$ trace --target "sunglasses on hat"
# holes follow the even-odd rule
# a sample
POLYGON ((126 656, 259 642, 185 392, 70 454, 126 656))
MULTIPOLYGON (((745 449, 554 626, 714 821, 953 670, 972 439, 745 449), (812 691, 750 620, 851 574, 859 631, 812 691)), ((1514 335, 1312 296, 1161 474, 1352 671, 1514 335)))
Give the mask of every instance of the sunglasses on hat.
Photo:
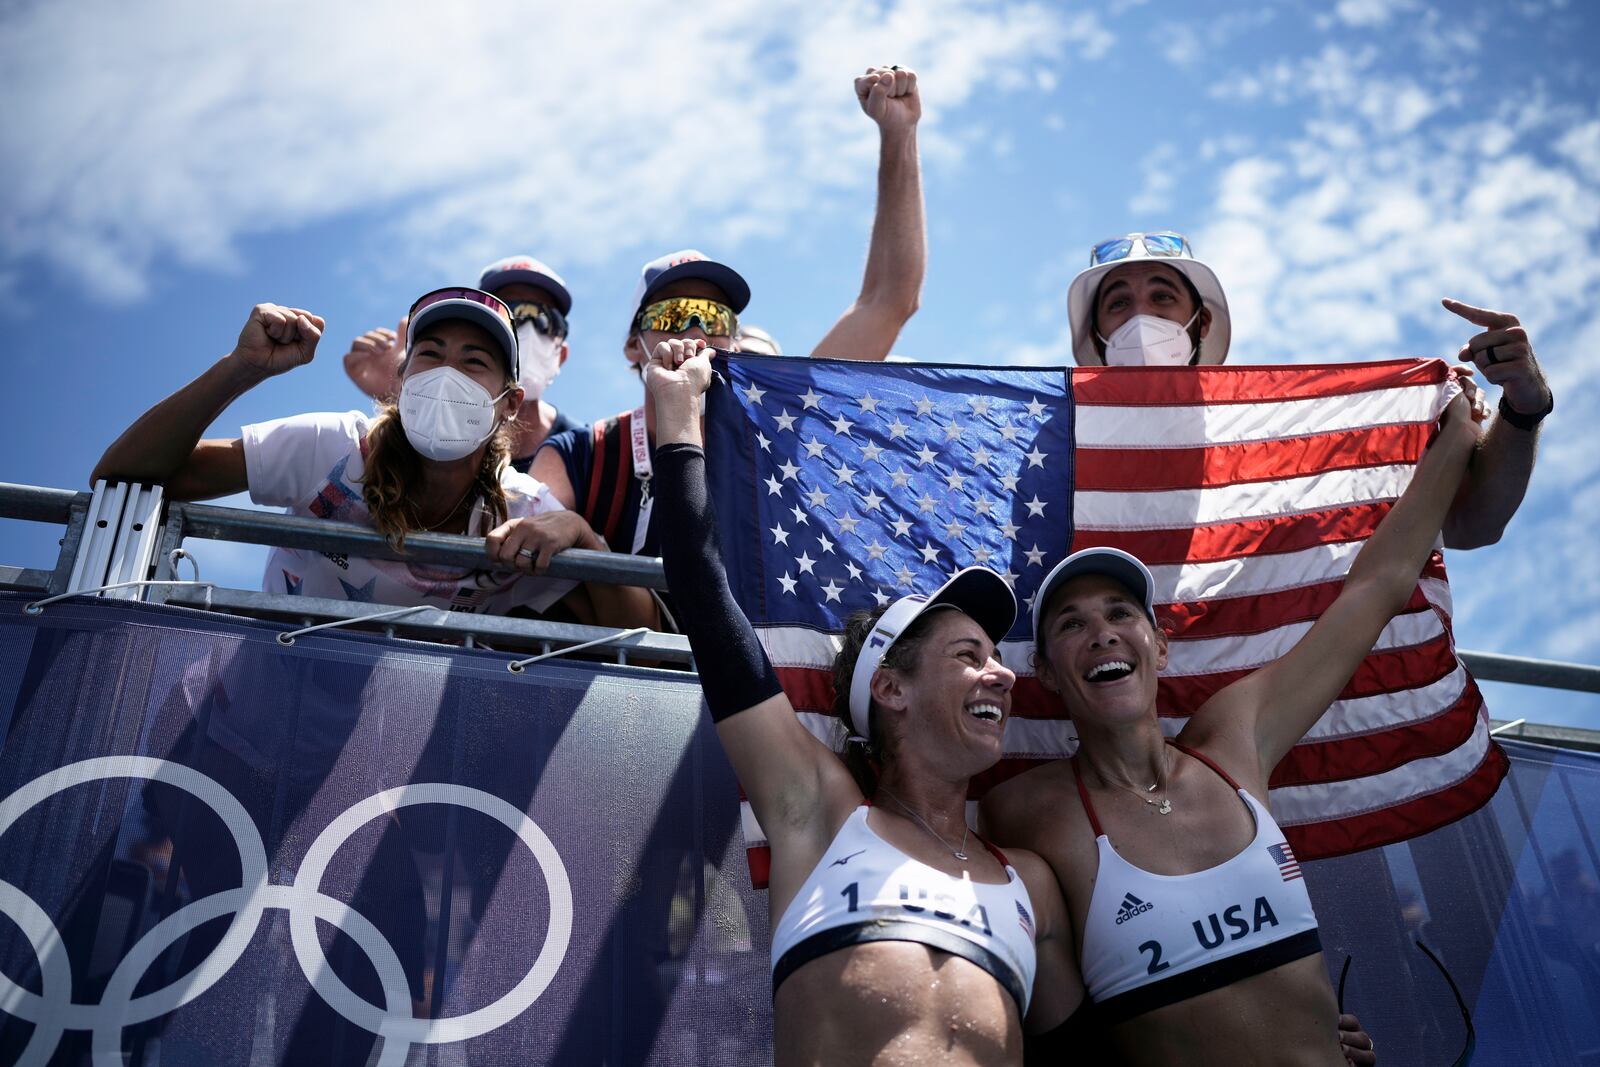
POLYGON ((548 338, 563 338, 567 336, 568 328, 565 318, 556 307, 533 302, 520 302, 510 306, 510 313, 515 324, 529 321, 541 335, 548 338))
POLYGON ((1142 248, 1146 256, 1160 258, 1194 258, 1187 237, 1174 232, 1164 231, 1148 233, 1131 233, 1120 237, 1103 240, 1092 247, 1090 262, 1091 267, 1128 258, 1137 246, 1142 248))
POLYGON ((415 319, 418 314, 430 306, 447 301, 464 300, 484 306, 514 330, 511 312, 507 305, 497 297, 485 291, 463 287, 448 287, 432 291, 421 296, 412 305, 409 312, 410 318, 415 319))
POLYGON ((737 317, 730 307, 717 301, 701 298, 675 297, 653 303, 640 310, 637 326, 641 332, 652 331, 675 334, 684 332, 697 325, 710 337, 732 337, 737 329, 737 317))

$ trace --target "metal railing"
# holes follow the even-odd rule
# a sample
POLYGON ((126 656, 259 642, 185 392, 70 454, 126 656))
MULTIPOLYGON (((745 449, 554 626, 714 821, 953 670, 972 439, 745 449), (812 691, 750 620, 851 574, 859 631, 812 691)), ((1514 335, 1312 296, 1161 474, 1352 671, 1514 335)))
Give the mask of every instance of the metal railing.
MULTIPOLYGON (((156 547, 155 581, 175 579, 175 551, 190 537, 484 569, 496 566, 485 554, 482 539, 435 533, 409 534, 404 553, 397 553, 375 530, 365 527, 269 512, 202 504, 169 502, 156 547)), ((614 648, 620 655, 680 664, 692 663, 685 637, 654 632, 623 638, 603 628, 427 608, 400 618, 375 619, 370 625, 389 633, 460 637, 473 644, 491 641, 546 651, 592 641, 614 648)), ((0 517, 66 526, 56 566, 51 571, 0 566, 0 587, 59 595, 66 592, 90 516, 92 493, 0 482, 0 517)), ((358 625, 365 616, 392 615, 393 606, 275 595, 254 591, 180 586, 151 587, 146 600, 305 623, 340 619, 358 625)), ((1479 680, 1600 694, 1600 666, 1463 650, 1459 657, 1479 680)), ((660 559, 568 548, 551 559, 548 572, 553 577, 667 589, 660 559)))
MULTIPOLYGON (((310 625, 327 621, 389 634, 464 641, 468 645, 549 653, 579 645, 604 649, 625 665, 630 660, 693 665, 686 637, 654 631, 620 633, 614 629, 538 619, 467 613, 427 607, 394 618, 394 606, 231 589, 209 584, 150 584, 141 600, 310 625)), ((404 552, 397 552, 375 531, 366 527, 269 512, 202 504, 169 502, 151 553, 155 565, 149 582, 175 583, 178 551, 188 537, 337 553, 360 557, 440 564, 468 569, 503 569, 486 555, 482 538, 421 532, 407 537, 404 552)), ((93 493, 0 482, 0 517, 66 526, 56 564, 51 570, 0 565, 0 588, 44 594, 41 598, 66 595, 85 542, 92 537, 93 493)), ((551 559, 547 573, 554 578, 633 585, 658 590, 667 588, 661 562, 654 558, 568 548, 551 559)))

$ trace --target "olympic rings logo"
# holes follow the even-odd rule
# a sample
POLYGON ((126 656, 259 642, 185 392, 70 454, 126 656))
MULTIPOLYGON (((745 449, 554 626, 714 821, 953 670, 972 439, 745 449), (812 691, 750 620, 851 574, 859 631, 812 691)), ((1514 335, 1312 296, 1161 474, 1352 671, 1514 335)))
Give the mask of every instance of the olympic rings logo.
POLYGON ((242 867, 242 887, 212 894, 177 910, 150 929, 115 967, 99 1004, 73 1003, 71 966, 58 928, 30 896, 0 879, 0 912, 23 930, 40 962, 41 994, 22 988, 0 972, 0 1010, 34 1024, 34 1030, 17 1067, 46 1064, 66 1030, 90 1030, 95 1067, 122 1067, 122 1028, 163 1016, 197 999, 223 977, 244 953, 268 907, 288 910, 293 954, 311 986, 340 1016, 380 1038, 379 1067, 403 1065, 413 1043, 436 1044, 463 1041, 489 1032, 525 1011, 546 989, 564 960, 572 929, 572 894, 565 866, 551 841, 525 813, 490 793, 450 783, 410 784, 381 792, 350 807, 325 828, 311 844, 292 884, 270 884, 264 845, 244 807, 221 784, 190 767, 151 757, 113 756, 80 761, 39 776, 0 802, 0 835, 30 809, 69 787, 103 779, 132 778, 156 781, 184 790, 211 807, 233 836, 242 867), (524 977, 495 1003, 462 1015, 430 1019, 413 1018, 407 981, 395 949, 369 920, 342 902, 320 892, 321 880, 334 853, 362 824, 407 805, 456 804, 482 813, 509 827, 537 861, 548 887, 551 918, 543 946, 524 977), (135 997, 134 990, 148 969, 174 942, 206 922, 230 914, 235 916, 214 951, 187 975, 167 987, 135 997), (359 997, 327 965, 315 930, 318 918, 337 927, 362 949, 378 974, 385 1003, 381 1008, 359 997))

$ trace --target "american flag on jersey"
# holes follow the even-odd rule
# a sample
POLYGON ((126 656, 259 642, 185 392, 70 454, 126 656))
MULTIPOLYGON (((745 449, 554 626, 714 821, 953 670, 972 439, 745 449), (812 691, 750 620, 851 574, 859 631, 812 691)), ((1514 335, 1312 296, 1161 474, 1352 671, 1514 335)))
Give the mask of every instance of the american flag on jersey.
POLYGON ((1282 879, 1286 882, 1301 878, 1302 874, 1300 867, 1289 844, 1285 842, 1267 847, 1269 854, 1278 866, 1282 879))
MULTIPOLYGON (((1455 385, 1439 360, 1283 367, 1011 369, 741 356, 718 361, 724 378, 708 400, 709 467, 729 576, 801 718, 816 736, 837 745, 843 736, 831 714, 830 668, 843 618, 917 589, 930 590, 958 567, 982 563, 1007 577, 1026 609, 1002 651, 1019 676, 1002 763, 973 783, 972 797, 1027 767, 1074 752, 1077 734, 1057 702, 1028 675, 1031 600, 1050 567, 1071 549, 1110 544, 1140 556, 1155 574, 1157 607, 1173 640, 1158 707, 1170 735, 1218 689, 1287 651, 1334 598, 1358 549, 1403 489, 1455 385)), ((1273 811, 1300 857, 1327 857, 1405 839, 1463 816, 1487 801, 1505 772, 1505 757, 1489 738, 1482 696, 1455 654, 1443 560, 1433 554, 1405 611, 1390 623, 1339 699, 1278 767, 1270 780, 1273 811)), ((746 807, 745 828, 757 884, 765 878, 764 836, 746 807)))

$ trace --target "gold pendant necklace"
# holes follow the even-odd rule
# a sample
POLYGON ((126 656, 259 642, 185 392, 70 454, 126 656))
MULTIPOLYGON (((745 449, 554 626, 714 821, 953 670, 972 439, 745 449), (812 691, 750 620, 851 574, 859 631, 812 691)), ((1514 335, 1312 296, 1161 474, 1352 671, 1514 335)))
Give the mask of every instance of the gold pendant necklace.
POLYGON ((1101 773, 1102 780, 1128 791, 1143 801, 1147 806, 1154 807, 1160 815, 1170 814, 1173 808, 1170 798, 1164 794, 1158 801, 1148 795, 1162 786, 1166 771, 1166 753, 1164 749, 1161 769, 1155 782, 1140 791, 1138 787, 1125 783, 1111 780, 1101 773))

